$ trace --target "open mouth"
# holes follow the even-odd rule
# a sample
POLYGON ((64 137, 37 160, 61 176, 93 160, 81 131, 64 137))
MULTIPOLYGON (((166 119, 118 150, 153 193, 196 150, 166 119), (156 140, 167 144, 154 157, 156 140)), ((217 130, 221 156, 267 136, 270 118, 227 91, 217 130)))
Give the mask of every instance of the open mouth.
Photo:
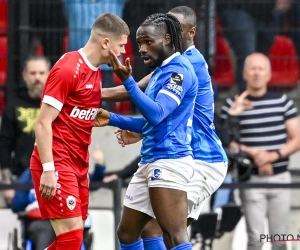
POLYGON ((151 62, 151 58, 147 56, 142 56, 143 60, 145 64, 149 64, 151 62))

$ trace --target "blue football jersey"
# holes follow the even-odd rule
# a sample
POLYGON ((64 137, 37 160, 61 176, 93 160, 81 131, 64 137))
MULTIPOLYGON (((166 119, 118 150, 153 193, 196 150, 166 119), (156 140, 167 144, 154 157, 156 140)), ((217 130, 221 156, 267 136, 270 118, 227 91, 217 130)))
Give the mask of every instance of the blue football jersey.
MULTIPOLYGON (((198 85, 196 76, 192 65, 187 59, 178 53, 176 53, 163 62, 162 66, 156 68, 152 75, 145 93, 150 99, 155 100, 158 95, 163 94, 173 99, 178 104, 177 108, 157 125, 151 125, 146 119, 142 130, 143 138, 141 153, 142 158, 140 163, 147 163, 155 161, 159 159, 174 159, 192 155, 192 149, 190 144, 191 138, 191 132, 195 98, 197 93, 198 85)), ((161 105, 168 105, 166 102, 161 105)))
POLYGON ((193 121, 192 140, 191 145, 193 150, 194 158, 200 160, 207 162, 216 162, 227 161, 227 157, 223 148, 220 140, 216 134, 214 124, 214 94, 211 83, 211 78, 208 71, 208 67, 206 62, 202 54, 192 45, 183 55, 185 57, 190 61, 193 66, 195 72, 197 76, 198 82, 198 90, 196 99, 195 104, 193 121))

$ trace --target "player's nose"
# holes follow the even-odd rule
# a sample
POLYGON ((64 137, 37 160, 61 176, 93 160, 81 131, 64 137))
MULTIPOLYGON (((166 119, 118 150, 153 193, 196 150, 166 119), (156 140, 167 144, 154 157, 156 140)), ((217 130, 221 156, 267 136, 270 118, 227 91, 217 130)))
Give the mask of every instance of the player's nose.
POLYGON ((142 53, 142 54, 147 52, 147 50, 146 46, 141 45, 139 49, 139 52, 142 53))

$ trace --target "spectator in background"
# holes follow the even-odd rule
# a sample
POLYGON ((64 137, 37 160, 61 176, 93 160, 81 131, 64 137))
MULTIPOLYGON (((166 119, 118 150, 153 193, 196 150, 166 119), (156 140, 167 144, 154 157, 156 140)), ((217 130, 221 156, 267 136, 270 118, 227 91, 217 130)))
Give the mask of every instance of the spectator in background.
MULTIPOLYGON (((284 95, 267 92, 267 84, 271 77, 271 67, 269 59, 264 55, 260 53, 253 53, 246 58, 244 69, 244 78, 247 83, 247 91, 233 99, 227 99, 225 104, 222 108, 220 117, 223 124, 230 121, 231 117, 237 117, 239 121, 239 141, 233 141, 229 144, 231 149, 240 150, 250 155, 255 165, 248 183, 291 183, 291 176, 287 168, 289 161, 289 156, 300 148, 300 131, 297 110, 294 106, 293 102, 284 95)), ((261 250, 263 244, 260 240, 260 235, 264 233, 264 223, 266 215, 269 222, 269 235, 280 234, 288 234, 290 203, 290 189, 275 189, 261 188, 259 189, 244 189, 240 190, 241 199, 247 226, 248 238, 248 250, 261 250)), ((286 250, 286 242, 272 242, 272 250, 286 250)))
POLYGON ((102 181, 104 176, 104 171, 105 173, 106 167, 104 161, 104 156, 103 152, 100 148, 97 144, 93 150, 92 156, 94 161, 94 168, 93 173, 89 174, 90 181, 102 181))
MULTIPOLYGON (((88 40, 90 36, 90 30, 96 18, 103 13, 110 12, 115 14, 122 18, 124 4, 124 0, 79 0, 63 0, 64 2, 66 12, 68 21, 68 25, 69 37, 67 49, 69 51, 74 51, 78 50, 83 47, 88 40)), ((112 68, 105 64, 100 66, 102 71, 102 87, 113 87, 114 85, 113 75, 112 68)), ((102 102, 102 107, 112 112, 112 104, 107 102, 102 102)))
MULTIPOLYGON (((19 177, 29 166, 30 158, 33 148, 35 136, 34 135, 34 127, 39 111, 41 94, 49 72, 51 67, 50 61, 46 57, 40 56, 30 56, 25 62, 22 77, 27 86, 19 89, 17 97, 14 101, 9 103, 5 108, 2 116, 2 120, 0 132, 0 162, 2 173, 2 181, 7 184, 11 183, 14 176, 19 177)), ((10 203, 13 196, 13 190, 6 190, 4 193, 4 197, 7 203, 10 203)))
POLYGON ((225 0, 217 0, 217 10, 224 33, 236 57, 236 81, 240 92, 244 91, 246 87, 243 77, 243 66, 245 58, 252 53, 259 52, 266 54, 268 53, 273 43, 275 36, 279 33, 282 22, 283 15, 290 7, 292 0, 267 0, 263 1, 243 0, 237 0, 231 3, 225 0))

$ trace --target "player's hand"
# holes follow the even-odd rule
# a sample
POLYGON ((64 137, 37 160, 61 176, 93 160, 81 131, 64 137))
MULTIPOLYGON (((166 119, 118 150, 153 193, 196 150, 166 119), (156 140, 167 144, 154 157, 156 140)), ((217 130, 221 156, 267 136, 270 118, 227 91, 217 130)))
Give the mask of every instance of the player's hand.
POLYGON ((52 171, 43 171, 42 176, 41 174, 40 185, 39 190, 41 195, 43 199, 51 200, 54 196, 56 192, 57 184, 57 180, 56 175, 54 170, 52 171))
POLYGON ((118 179, 118 175, 114 174, 107 176, 103 178, 103 182, 106 183, 110 182, 114 180, 117 180, 118 179))
POLYGON ((109 53, 111 65, 112 66, 115 73, 122 82, 123 82, 128 79, 131 75, 132 71, 132 68, 130 64, 130 59, 126 57, 125 64, 124 66, 118 59, 114 52, 110 50, 109 53))
POLYGON ((118 128, 113 132, 116 134, 116 138, 117 138, 119 144, 123 147, 125 147, 125 145, 133 144, 141 140, 142 139, 142 135, 138 133, 132 132, 127 130, 123 130, 118 128))
POLYGON ((98 112, 96 117, 94 121, 94 127, 104 127, 104 126, 108 125, 110 118, 110 113, 106 110, 101 108, 98 112))
POLYGON ((239 96, 235 95, 235 100, 233 104, 228 111, 229 114, 234 116, 237 115, 238 115, 244 111, 252 108, 252 103, 248 100, 246 98, 249 92, 245 91, 239 96))

